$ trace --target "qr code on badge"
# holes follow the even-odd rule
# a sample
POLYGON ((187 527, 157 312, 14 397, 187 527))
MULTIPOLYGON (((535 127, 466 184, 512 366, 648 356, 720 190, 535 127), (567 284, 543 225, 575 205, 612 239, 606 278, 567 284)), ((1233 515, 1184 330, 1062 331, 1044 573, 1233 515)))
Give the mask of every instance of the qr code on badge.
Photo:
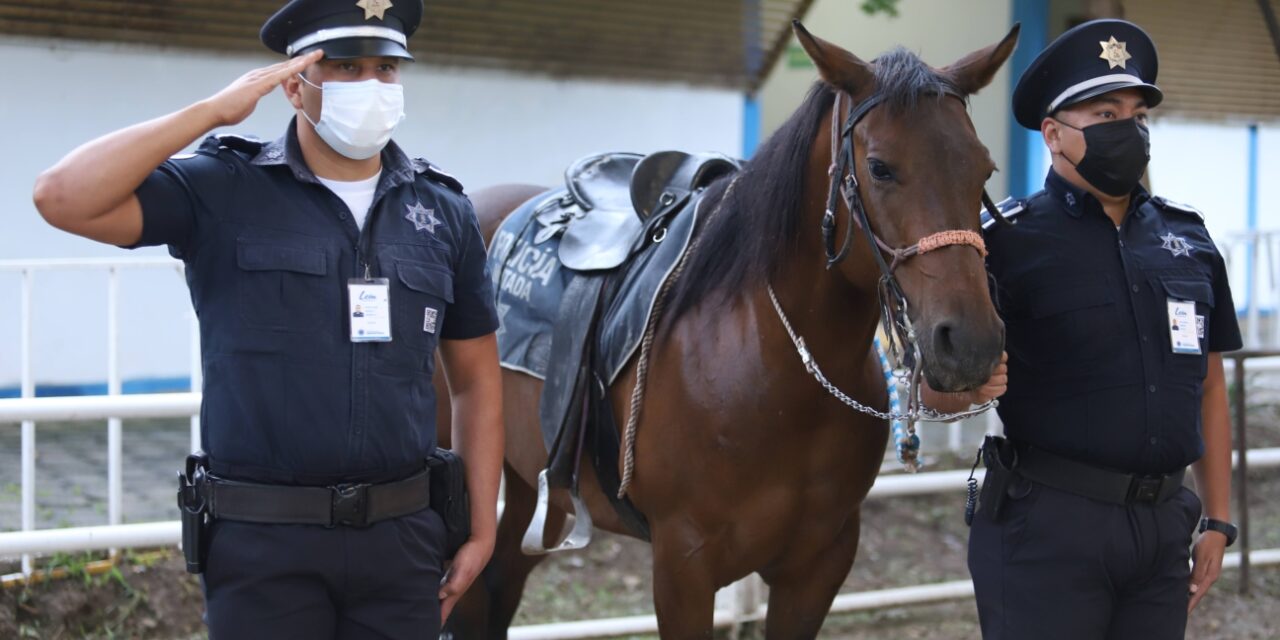
POLYGON ((1204 316, 1198 315, 1196 317, 1196 323, 1197 337, 1201 339, 1205 338, 1205 320, 1204 316))
POLYGON ((423 331, 428 333, 435 334, 437 330, 438 309, 426 307, 425 309, 423 331))

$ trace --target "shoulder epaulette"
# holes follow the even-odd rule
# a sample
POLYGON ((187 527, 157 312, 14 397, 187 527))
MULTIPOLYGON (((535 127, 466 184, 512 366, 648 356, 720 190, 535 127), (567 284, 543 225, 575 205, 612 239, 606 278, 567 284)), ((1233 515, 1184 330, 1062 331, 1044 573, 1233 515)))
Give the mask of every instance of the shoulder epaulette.
POLYGON ((198 150, 211 154, 216 154, 222 149, 229 149, 244 154, 250 157, 256 156, 265 143, 257 138, 228 134, 221 134, 214 136, 208 136, 201 144, 198 150))
POLYGON ((1202 212, 1191 206, 1171 201, 1163 197, 1155 196, 1150 199, 1161 208, 1165 210, 1173 211, 1192 216, 1203 222, 1205 218, 1202 212))
MULTIPOLYGON (((1027 208, 1024 200, 1010 197, 996 204, 996 207, 1006 220, 1012 221, 1027 208)), ((990 229, 999 222, 984 208, 980 211, 981 222, 981 226, 984 231, 990 229)))
POLYGON ((424 175, 431 179, 444 185, 458 193, 465 195, 463 186, 459 180, 453 176, 439 169, 426 160, 421 158, 415 158, 412 160, 415 171, 424 175))

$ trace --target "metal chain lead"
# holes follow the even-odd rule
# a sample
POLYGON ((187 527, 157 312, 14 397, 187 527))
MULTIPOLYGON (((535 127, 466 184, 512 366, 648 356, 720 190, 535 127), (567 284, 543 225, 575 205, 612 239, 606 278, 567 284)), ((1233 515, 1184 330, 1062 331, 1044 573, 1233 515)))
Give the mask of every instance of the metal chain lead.
MULTIPOLYGON (((923 406, 917 402, 909 402, 907 413, 884 412, 860 403, 842 391, 829 381, 822 372, 812 354, 808 349, 802 337, 797 335, 782 308, 773 288, 769 284, 767 291, 774 308, 785 329, 795 346, 805 368, 829 394, 856 411, 887 421, 899 420, 912 421, 950 422, 979 415, 997 406, 999 401, 992 400, 969 410, 953 413, 941 413, 923 406)), ((908 386, 910 397, 916 397, 918 384, 913 378, 908 386)), ((910 375, 904 373, 900 377, 906 379, 910 375)))

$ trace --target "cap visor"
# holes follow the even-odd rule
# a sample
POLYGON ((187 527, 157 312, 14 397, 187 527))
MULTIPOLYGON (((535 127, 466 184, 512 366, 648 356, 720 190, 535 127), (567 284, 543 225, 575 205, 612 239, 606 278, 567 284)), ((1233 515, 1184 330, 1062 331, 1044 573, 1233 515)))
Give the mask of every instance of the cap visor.
POLYGON ((394 57, 410 60, 414 59, 405 47, 396 42, 382 38, 342 38, 317 43, 294 53, 295 57, 306 54, 317 49, 323 50, 325 59, 350 59, 368 57, 394 57))
POLYGON ((1143 93, 1149 108, 1157 106, 1163 99, 1163 92, 1154 85, 1142 82, 1136 78, 1132 81, 1122 81, 1100 85, 1085 90, 1065 100, 1058 106, 1057 110, 1072 106, 1113 91, 1130 88, 1137 89, 1143 93))

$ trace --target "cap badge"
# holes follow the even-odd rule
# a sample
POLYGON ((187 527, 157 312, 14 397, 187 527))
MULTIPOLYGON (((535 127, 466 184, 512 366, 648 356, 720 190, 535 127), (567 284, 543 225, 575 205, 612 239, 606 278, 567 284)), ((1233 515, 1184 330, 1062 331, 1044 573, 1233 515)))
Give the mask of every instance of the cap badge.
POLYGON ((1117 67, 1126 68, 1126 61, 1133 56, 1127 52, 1126 43, 1117 41, 1114 36, 1111 36, 1109 41, 1100 41, 1102 51, 1099 58, 1107 61, 1110 69, 1117 67))
POLYGON ((365 20, 376 18, 380 20, 385 20, 384 14, 389 9, 393 7, 393 3, 389 0, 359 0, 356 4, 357 7, 362 8, 365 12, 365 20))

